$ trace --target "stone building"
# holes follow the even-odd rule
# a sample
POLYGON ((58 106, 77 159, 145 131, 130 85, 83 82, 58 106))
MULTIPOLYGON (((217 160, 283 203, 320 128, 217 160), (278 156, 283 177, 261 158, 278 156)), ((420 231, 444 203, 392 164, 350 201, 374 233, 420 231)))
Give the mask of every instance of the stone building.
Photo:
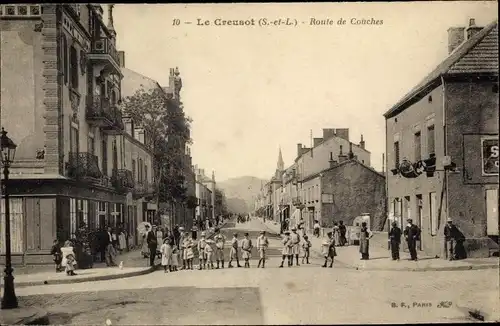
POLYGON ((422 229, 420 249, 431 255, 444 256, 443 229, 448 217, 452 218, 466 239, 464 246, 469 256, 488 256, 498 251, 498 67, 498 25, 496 21, 483 28, 475 25, 475 20, 471 19, 468 27, 455 27, 448 30, 449 56, 385 114, 386 121, 387 183, 390 216, 401 224, 409 217, 422 229), (401 170, 412 170, 409 178, 402 176, 401 170), (422 167, 432 172, 433 165, 436 172, 420 174, 422 167))
POLYGON ((54 239, 65 240, 73 236, 76 230, 84 224, 91 230, 105 225, 122 226, 135 233, 126 204, 134 186, 129 163, 126 158, 133 147, 146 158, 148 154, 144 147, 128 137, 118 104, 120 99, 122 76, 113 23, 112 7, 110 5, 107 24, 102 20, 103 10, 100 5, 82 4, 57 5, 53 4, 1 5, 0 13, 1 53, 2 60, 1 73, 1 123, 18 146, 16 159, 12 167, 9 188, 11 194, 12 242, 15 263, 51 263, 50 249, 54 239))
POLYGON ((214 196, 211 185, 213 184, 210 179, 205 174, 204 169, 199 169, 196 165, 195 169, 196 177, 196 196, 198 200, 198 205, 196 208, 196 219, 199 220, 204 221, 207 219, 213 219, 213 208, 212 199, 214 196))

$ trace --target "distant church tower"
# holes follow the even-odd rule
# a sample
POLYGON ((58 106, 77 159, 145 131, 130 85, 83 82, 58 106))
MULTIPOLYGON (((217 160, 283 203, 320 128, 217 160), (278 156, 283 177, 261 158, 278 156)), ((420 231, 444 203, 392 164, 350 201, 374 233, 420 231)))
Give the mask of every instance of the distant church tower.
POLYGON ((279 154, 277 164, 276 172, 276 176, 279 180, 281 178, 281 174, 284 170, 284 162, 282 157, 281 146, 279 149, 279 154))

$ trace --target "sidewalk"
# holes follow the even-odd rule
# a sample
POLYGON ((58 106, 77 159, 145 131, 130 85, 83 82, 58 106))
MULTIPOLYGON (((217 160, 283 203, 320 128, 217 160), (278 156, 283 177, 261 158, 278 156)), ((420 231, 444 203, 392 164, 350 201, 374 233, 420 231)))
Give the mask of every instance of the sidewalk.
MULTIPOLYGON (((360 260, 359 246, 354 246, 336 247, 338 256, 334 259, 349 268, 360 270, 408 271, 447 271, 488 269, 499 268, 499 261, 497 257, 485 258, 475 258, 453 261, 446 260, 429 256, 425 256, 419 251, 419 261, 409 261, 408 253, 401 251, 400 254, 402 259, 399 261, 393 261, 391 257, 391 252, 384 247, 378 236, 374 241, 370 243, 370 260, 360 260)), ((321 248, 324 237, 317 238, 313 236, 309 235, 309 239, 312 244, 312 252, 317 255, 321 255, 321 248)), ((265 224, 268 229, 275 233, 279 233, 280 229, 280 225, 271 221, 266 221, 265 224)))
POLYGON ((2 310, 0 316, 0 325, 49 325, 48 312, 40 308, 30 306, 32 307, 21 307, 13 309, 2 310))

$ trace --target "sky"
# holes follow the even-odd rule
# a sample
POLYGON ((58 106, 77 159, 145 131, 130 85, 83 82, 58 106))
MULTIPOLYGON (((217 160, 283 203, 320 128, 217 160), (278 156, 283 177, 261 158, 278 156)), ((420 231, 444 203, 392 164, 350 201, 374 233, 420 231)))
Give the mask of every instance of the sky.
POLYGON ((372 166, 379 171, 382 167, 382 155, 385 150, 385 122, 383 114, 447 56, 447 28, 454 26, 466 26, 470 18, 475 18, 477 25, 484 26, 497 18, 497 2, 469 2, 359 3, 229 4, 147 4, 115 5, 113 13, 118 49, 124 51, 126 67, 158 81, 161 85, 168 85, 169 68, 178 67, 183 83, 181 98, 186 112, 193 120, 191 134, 194 142, 191 149, 193 161, 209 175, 213 169, 218 181, 241 176, 253 176, 269 180, 275 170, 280 146, 286 166, 291 165, 296 157, 296 143, 310 144, 310 131, 316 137, 322 137, 322 128, 349 128, 351 141, 358 144, 362 133, 372 157, 372 166), (214 26, 216 18, 228 20, 255 19, 256 26, 214 26), (297 26, 258 26, 260 18, 297 20, 297 26), (351 18, 382 20, 382 25, 350 25, 351 18), (332 19, 334 25, 310 26, 311 17, 318 20, 332 19), (211 22, 210 26, 197 26, 197 19, 211 22), (336 25, 340 18, 346 20, 346 25, 336 25), (178 18, 180 25, 173 24, 178 18))

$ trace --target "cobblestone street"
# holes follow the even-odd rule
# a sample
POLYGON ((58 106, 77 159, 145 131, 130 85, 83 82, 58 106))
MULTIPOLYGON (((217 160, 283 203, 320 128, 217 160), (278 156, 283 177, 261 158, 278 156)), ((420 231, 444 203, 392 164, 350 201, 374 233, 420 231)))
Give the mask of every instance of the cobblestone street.
MULTIPOLYGON (((265 269, 249 269, 237 268, 220 270, 186 271, 165 274, 161 271, 133 278, 89 283, 30 287, 16 289, 20 302, 26 305, 37 305, 49 310, 51 323, 86 324, 103 324, 107 318, 114 324, 284 324, 307 323, 340 323, 397 322, 401 323, 422 322, 460 322, 470 320, 468 311, 476 309, 490 312, 486 319, 496 318, 490 314, 498 304, 498 270, 433 272, 359 271, 336 266, 332 269, 319 268, 322 262, 319 258, 313 258, 310 265, 279 269, 280 257, 272 255, 265 269)), ((253 240, 263 224, 254 220, 245 224, 232 225, 224 232, 228 235, 236 231, 240 234, 248 230, 253 240)), ((279 238, 271 237, 270 241, 271 251, 277 252, 279 248, 279 238)))

